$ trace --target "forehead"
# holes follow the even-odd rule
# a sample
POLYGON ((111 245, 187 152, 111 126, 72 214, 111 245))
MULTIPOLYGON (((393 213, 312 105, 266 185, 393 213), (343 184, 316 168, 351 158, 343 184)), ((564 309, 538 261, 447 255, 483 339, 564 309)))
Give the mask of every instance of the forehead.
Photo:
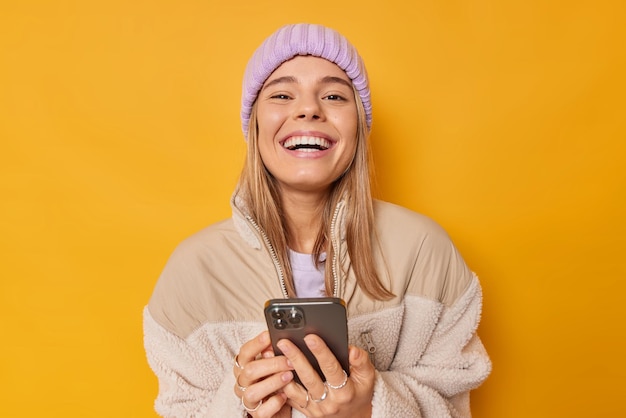
POLYGON ((279 78, 286 77, 290 77, 298 81, 320 80, 329 77, 341 78, 351 84, 351 80, 343 70, 338 65, 323 58, 312 56, 296 56, 280 65, 268 78, 263 85, 265 85, 279 78))

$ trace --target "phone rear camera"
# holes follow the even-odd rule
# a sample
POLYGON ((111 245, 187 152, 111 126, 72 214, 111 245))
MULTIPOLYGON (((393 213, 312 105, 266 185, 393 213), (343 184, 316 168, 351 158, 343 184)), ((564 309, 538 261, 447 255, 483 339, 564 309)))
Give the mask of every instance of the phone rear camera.
POLYGON ((273 321, 275 329, 282 330, 288 327, 288 322, 283 319, 280 318, 273 321))
POLYGON ((293 310, 289 313, 288 320, 291 324, 297 325, 301 323, 302 319, 303 319, 301 314, 297 311, 295 310, 293 310))
POLYGON ((283 318, 283 312, 278 309, 275 309, 271 311, 271 317, 274 319, 279 319, 283 318))

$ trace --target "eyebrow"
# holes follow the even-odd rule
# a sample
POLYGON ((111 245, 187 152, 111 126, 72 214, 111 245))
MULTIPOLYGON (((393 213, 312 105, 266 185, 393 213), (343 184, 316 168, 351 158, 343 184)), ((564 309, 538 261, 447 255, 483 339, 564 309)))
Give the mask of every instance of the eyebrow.
POLYGON ((342 84, 350 88, 352 88, 352 83, 340 77, 331 76, 327 76, 322 78, 321 82, 326 84, 337 83, 342 84))
POLYGON ((263 91, 264 90, 276 84, 285 83, 297 83, 297 81, 295 77, 291 76, 283 76, 270 81, 264 86, 263 87, 263 91))
MULTIPOLYGON (((352 84, 348 81, 340 77, 332 76, 324 76, 320 81, 321 83, 326 84, 331 84, 338 83, 348 87, 352 89, 352 84)), ((282 83, 298 83, 298 80, 293 76, 283 76, 270 81, 263 87, 263 91, 264 90, 274 85, 282 83)))

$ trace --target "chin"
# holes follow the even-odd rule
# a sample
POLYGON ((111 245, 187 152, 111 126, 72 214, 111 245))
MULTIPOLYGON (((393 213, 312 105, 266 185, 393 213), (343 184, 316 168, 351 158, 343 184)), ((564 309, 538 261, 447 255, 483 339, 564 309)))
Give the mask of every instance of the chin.
POLYGON ((299 182, 295 181, 290 181, 288 182, 280 182, 282 187, 283 191, 289 190, 296 191, 303 193, 319 193, 328 191, 330 189, 332 182, 317 182, 305 181, 299 182))

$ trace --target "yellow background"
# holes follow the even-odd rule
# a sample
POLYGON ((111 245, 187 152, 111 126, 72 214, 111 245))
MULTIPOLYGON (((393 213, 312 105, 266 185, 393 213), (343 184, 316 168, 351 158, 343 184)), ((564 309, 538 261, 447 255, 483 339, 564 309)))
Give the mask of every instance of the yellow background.
POLYGON ((249 54, 268 34, 284 23, 302 21, 323 23, 342 31, 359 49, 368 65, 373 91, 374 117, 373 144, 377 166, 378 196, 430 215, 447 229, 483 283, 485 300, 481 334, 495 365, 492 376, 473 396, 474 416, 481 418, 626 416, 623 398, 625 382, 626 176, 623 166, 626 155, 626 3, 620 0, 568 1, 526 0, 388 1, 322 0, 316 2, 183 0, 11 1, 0 2, 0 386, 0 414, 4 417, 151 417, 157 382, 146 363, 142 345, 141 311, 170 252, 182 238, 230 214, 228 202, 243 160, 244 147, 239 120, 240 80, 249 54))

